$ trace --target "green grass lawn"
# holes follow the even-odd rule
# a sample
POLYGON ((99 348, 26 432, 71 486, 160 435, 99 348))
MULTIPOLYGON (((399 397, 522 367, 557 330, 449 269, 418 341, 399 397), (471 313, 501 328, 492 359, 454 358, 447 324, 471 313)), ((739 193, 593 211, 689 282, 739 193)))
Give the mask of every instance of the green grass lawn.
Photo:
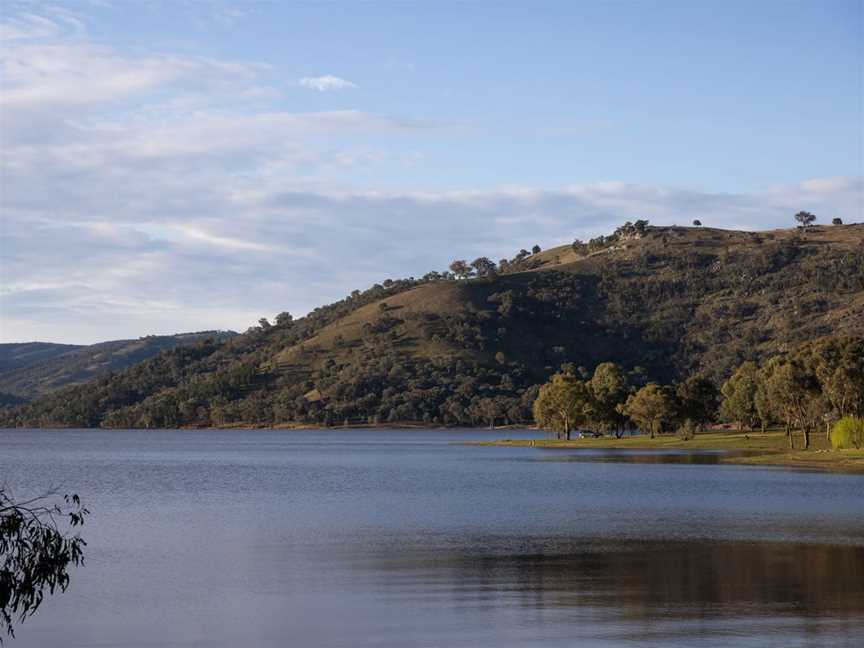
POLYGON ((864 450, 832 450, 824 434, 819 433, 811 435, 811 449, 802 450, 803 438, 799 432, 794 434, 796 450, 789 450, 788 439, 782 430, 772 430, 765 433, 757 432, 733 432, 723 430, 701 433, 686 441, 674 435, 661 435, 652 439, 645 435, 621 438, 607 437, 566 441, 554 439, 507 439, 485 442, 476 442, 476 445, 576 449, 581 448, 638 449, 722 450, 732 452, 725 462, 753 465, 778 465, 808 467, 849 472, 864 472, 864 450))

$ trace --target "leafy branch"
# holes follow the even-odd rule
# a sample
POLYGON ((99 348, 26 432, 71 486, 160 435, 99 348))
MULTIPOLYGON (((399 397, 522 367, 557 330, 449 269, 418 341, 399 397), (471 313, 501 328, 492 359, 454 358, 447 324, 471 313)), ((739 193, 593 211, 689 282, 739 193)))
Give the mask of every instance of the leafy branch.
POLYGON ((6 488, 0 488, 0 630, 14 638, 14 624, 22 622, 39 608, 46 594, 65 591, 69 584, 68 567, 84 564, 83 549, 87 543, 73 530, 83 525, 90 511, 82 505, 79 496, 66 494, 61 497, 56 489, 51 489, 42 495, 17 503, 6 488))

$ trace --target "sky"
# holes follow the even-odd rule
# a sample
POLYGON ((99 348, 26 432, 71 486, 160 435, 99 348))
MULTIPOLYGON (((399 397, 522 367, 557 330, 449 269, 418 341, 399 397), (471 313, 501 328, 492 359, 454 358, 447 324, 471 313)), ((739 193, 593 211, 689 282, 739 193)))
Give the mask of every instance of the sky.
POLYGON ((862 0, 550 2, 238 2, 178 0, 43 2, 0 2, 0 342, 46 341, 79 343, 208 329, 243 329, 286 309, 296 316, 388 278, 419 276, 459 259, 512 257, 520 248, 549 247, 608 233, 627 220, 759 230, 791 226, 798 210, 813 211, 821 221, 864 222, 864 9, 862 0))

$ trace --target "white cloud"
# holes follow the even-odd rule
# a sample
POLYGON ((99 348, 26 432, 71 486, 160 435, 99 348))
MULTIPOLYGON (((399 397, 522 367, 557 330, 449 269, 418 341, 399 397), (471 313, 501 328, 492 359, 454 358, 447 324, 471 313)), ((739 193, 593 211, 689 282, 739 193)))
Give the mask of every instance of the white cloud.
POLYGON ((331 75, 326 75, 317 77, 304 77, 300 79, 299 84, 304 87, 322 92, 347 89, 353 88, 357 88, 357 85, 350 81, 331 75))
POLYGON ((161 175, 150 178, 162 193, 152 204, 140 200, 137 187, 103 183, 95 176, 78 176, 90 198, 67 206, 57 203, 51 210, 19 208, 9 213, 2 253, 4 259, 3 332, 5 339, 26 339, 37 329, 56 340, 81 340, 142 334, 191 326, 190 313, 211 318, 195 321, 195 328, 246 328, 258 316, 289 310, 298 314, 389 277, 418 276, 431 269, 443 269, 453 258, 486 255, 497 259, 539 242, 544 247, 607 233, 624 221, 645 217, 658 224, 685 224, 698 217, 706 226, 760 229, 791 226, 791 216, 803 206, 827 221, 838 215, 848 222, 860 219, 861 180, 852 178, 836 183, 837 192, 827 192, 819 179, 751 194, 722 194, 617 183, 581 184, 555 190, 520 188, 464 192, 380 192, 308 186, 281 176, 242 179, 220 184, 216 176, 190 177, 175 185, 161 175), (104 324, 91 329, 97 314, 114 323, 109 335, 104 324), (94 212, 107 220, 93 221, 94 212))
POLYGON ((85 43, 55 42, 9 46, 0 50, 0 100, 4 109, 42 110, 81 106, 96 106, 124 100, 173 83, 181 83, 185 92, 195 89, 231 89, 239 83, 247 83, 259 76, 265 69, 261 66, 225 62, 201 57, 184 57, 159 55, 131 56, 106 47, 85 43))
POLYGON ((372 167, 397 172, 423 156, 423 151, 389 151, 380 143, 428 132, 440 124, 351 110, 295 113, 270 79, 274 72, 258 65, 160 53, 132 53, 90 43, 76 27, 56 28, 26 16, 7 24, 4 34, 14 36, 0 51, 0 151, 0 229, 0 340, 86 341, 207 328, 244 329, 258 317, 286 310, 299 314, 384 278, 414 275, 445 267, 453 257, 512 256, 518 249, 538 243, 545 247, 607 232, 628 219, 647 218, 658 223, 688 223, 697 217, 709 226, 763 229, 791 225, 791 215, 803 208, 816 213, 824 223, 836 215, 850 222, 861 219, 862 182, 861 178, 820 178, 754 193, 710 193, 671 187, 649 187, 621 182, 579 183, 557 189, 514 187, 469 191, 390 191, 363 189, 377 183, 362 173, 372 167))

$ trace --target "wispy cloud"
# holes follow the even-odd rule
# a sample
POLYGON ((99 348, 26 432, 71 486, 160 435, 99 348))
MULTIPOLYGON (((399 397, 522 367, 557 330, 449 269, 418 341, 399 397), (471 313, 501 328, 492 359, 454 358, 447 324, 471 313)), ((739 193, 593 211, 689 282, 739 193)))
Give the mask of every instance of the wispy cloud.
POLYGON ((32 11, 23 11, 16 13, 11 10, 5 12, 0 21, 0 41, 30 41, 64 36, 69 37, 82 37, 86 31, 85 24, 81 17, 73 11, 57 6, 47 6, 39 13, 32 11))
MULTIPOLYGON (((574 184, 560 188, 508 187, 470 191, 383 191, 376 180, 418 161, 424 164, 422 137, 448 124, 355 110, 291 111, 272 70, 257 64, 154 51, 132 52, 89 41, 85 26, 59 15, 24 13, 7 20, 0 55, 0 156, 2 231, 0 236, 2 340, 42 339, 89 341, 158 332, 219 327, 243 329, 259 317, 288 309, 299 314, 384 278, 414 275, 445 267, 452 258, 486 255, 497 259, 539 242, 543 247, 606 233, 628 219, 647 218, 657 223, 684 224, 698 217, 705 225, 761 229, 791 225, 791 215, 803 208, 817 214, 824 223, 834 216, 859 221, 864 184, 859 177, 819 178, 749 193, 719 193, 614 182, 574 184), (407 147, 387 149, 385 143, 416 136, 407 147), (384 168, 389 174, 363 175, 371 168, 384 168)), ((353 87, 348 81, 327 76, 308 81, 317 90, 353 87)))
POLYGON ((335 91, 339 90, 357 88, 356 84, 345 79, 331 75, 324 75, 316 77, 304 77, 299 80, 300 85, 307 88, 316 90, 320 92, 335 91))
POLYGON ((280 252, 280 246, 264 242, 249 241, 233 237, 216 235, 207 231, 200 227, 189 225, 177 225, 173 227, 186 238, 191 241, 196 242, 201 242, 233 252, 238 251, 273 252, 280 252))
POLYGON ((49 208, 22 204, 7 213, 3 254, 5 291, 0 297, 5 339, 26 339, 36 329, 54 339, 81 340, 132 335, 188 327, 196 316, 194 329, 217 327, 244 329, 258 317, 287 309, 298 314, 389 277, 420 275, 430 269, 444 269, 452 258, 486 255, 497 259, 539 242, 544 247, 607 233, 625 221, 645 217, 658 224, 686 224, 698 217, 707 226, 759 229, 791 226, 793 213, 804 208, 817 214, 824 223, 836 215, 851 223, 860 217, 861 178, 816 179, 754 193, 716 193, 614 182, 579 184, 552 190, 522 187, 480 191, 436 192, 361 191, 314 185, 282 174, 227 179, 214 171, 186 172, 182 182, 173 182, 166 167, 135 183, 133 177, 115 182, 96 172, 75 176, 82 193, 71 203, 53 202, 49 208), (159 196, 147 197, 153 186, 159 188, 159 196), (70 289, 44 290, 60 283, 70 289), (97 213, 105 222, 92 222, 97 213))

